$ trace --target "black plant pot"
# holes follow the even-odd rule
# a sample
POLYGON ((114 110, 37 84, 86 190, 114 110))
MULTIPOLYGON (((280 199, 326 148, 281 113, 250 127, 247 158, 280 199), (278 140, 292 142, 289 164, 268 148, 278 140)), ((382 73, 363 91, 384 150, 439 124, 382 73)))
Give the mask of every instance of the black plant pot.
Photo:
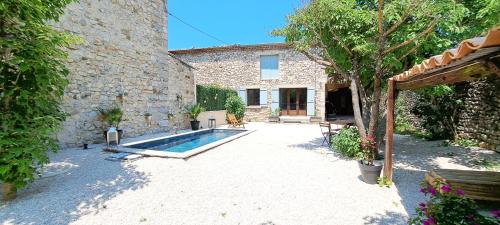
MULTIPOLYGON (((119 145, 122 138, 123 132, 123 131, 124 130, 120 129, 118 131, 118 143, 119 145)), ((108 139, 107 141, 107 131, 102 132, 104 133, 104 137, 107 144, 108 139)))
POLYGON ((374 165, 372 166, 364 164, 361 160, 357 162, 359 167, 364 181, 369 184, 377 184, 377 181, 380 176, 383 165, 374 165))
POLYGON ((200 121, 190 121, 192 131, 193 130, 197 130, 199 129, 200 121))

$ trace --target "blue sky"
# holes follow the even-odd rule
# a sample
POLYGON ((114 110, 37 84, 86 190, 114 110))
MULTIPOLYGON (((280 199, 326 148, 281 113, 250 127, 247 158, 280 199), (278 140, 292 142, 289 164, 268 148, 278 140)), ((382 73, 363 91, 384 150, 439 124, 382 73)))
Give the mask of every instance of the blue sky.
MULTIPOLYGON (((169 12, 186 22, 229 44, 253 44, 275 42, 282 42, 284 38, 278 37, 273 37, 269 34, 273 29, 281 27, 286 24, 286 15, 293 13, 295 9, 302 6, 304 0, 168 0, 168 8, 169 12)), ((170 50, 177 49, 207 47, 225 45, 225 44, 209 37, 187 26, 171 16, 168 17, 168 46, 170 50)))

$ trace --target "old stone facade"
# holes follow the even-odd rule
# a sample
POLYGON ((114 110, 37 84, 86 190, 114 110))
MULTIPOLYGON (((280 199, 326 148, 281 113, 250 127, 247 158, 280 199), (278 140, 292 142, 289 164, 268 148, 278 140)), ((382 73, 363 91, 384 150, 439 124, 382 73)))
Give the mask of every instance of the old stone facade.
POLYGON ((464 104, 464 106, 460 113, 458 126, 457 128, 459 136, 463 138, 472 138, 484 143, 483 147, 486 147, 500 152, 500 78, 493 78, 488 80, 482 80, 464 84, 457 87, 457 91, 462 97, 464 104))
MULTIPOLYGON (((234 46, 180 50, 170 51, 184 61, 193 66, 197 84, 207 85, 212 84, 216 84, 228 87, 236 90, 240 93, 244 92, 250 89, 256 89, 260 90, 261 96, 265 96, 265 100, 259 105, 247 106, 245 116, 245 120, 250 121, 267 121, 270 115, 272 110, 278 106, 282 108, 284 99, 280 98, 282 94, 283 90, 299 88, 303 96, 307 93, 307 113, 302 116, 315 116, 324 118, 325 110, 325 85, 327 81, 327 76, 323 67, 310 60, 302 54, 295 51, 285 44, 266 44, 262 45, 234 46), (261 72, 261 56, 272 56, 270 55, 278 56, 279 61, 278 70, 278 75, 276 79, 262 79, 261 72)), ((247 93, 243 93, 243 98, 248 97, 247 93)))
POLYGON ((71 71, 70 82, 65 93, 63 109, 70 114, 58 136, 63 146, 76 146, 85 143, 103 142, 103 128, 96 111, 97 107, 106 108, 116 104, 124 110, 123 120, 119 128, 124 130, 124 137, 130 137, 154 132, 167 131, 175 127, 184 126, 185 122, 183 114, 184 106, 194 102, 195 86, 192 68, 167 52, 167 27, 166 0, 145 0, 141 1, 113 0, 106 1, 80 0, 79 3, 73 3, 66 9, 64 18, 55 26, 60 29, 71 32, 83 38, 85 43, 70 50, 70 59, 68 66, 71 71), (144 113, 152 113, 152 123, 146 122, 144 113), (174 115, 173 119, 168 120, 168 114, 174 115))

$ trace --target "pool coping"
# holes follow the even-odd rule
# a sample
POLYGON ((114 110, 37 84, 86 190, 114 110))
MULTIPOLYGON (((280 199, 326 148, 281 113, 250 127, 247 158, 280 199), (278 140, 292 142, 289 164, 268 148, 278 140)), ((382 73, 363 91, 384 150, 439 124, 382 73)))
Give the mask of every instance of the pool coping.
POLYGON ((212 129, 205 129, 178 134, 153 138, 130 142, 128 143, 116 146, 112 146, 105 148, 106 151, 119 152, 123 152, 142 155, 152 157, 172 158, 185 159, 209 150, 247 135, 257 130, 236 129, 218 128, 212 129), (180 153, 178 152, 172 152, 162 151, 147 149, 141 149, 127 147, 129 146, 146 142, 158 140, 166 138, 170 138, 184 135, 196 133, 207 131, 208 130, 243 130, 244 132, 210 143, 188 151, 180 153))

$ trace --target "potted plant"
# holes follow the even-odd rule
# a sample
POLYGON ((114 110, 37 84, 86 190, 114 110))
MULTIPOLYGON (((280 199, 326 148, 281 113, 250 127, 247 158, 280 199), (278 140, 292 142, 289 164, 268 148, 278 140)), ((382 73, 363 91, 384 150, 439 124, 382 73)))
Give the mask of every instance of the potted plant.
POLYGON ((199 128, 200 121, 197 120, 198 116, 205 110, 199 103, 194 105, 188 108, 188 114, 191 120, 190 122, 192 130, 198 130, 199 128))
POLYGON ((98 108, 99 115, 100 119, 106 126, 103 127, 104 131, 104 136, 107 143, 107 132, 110 127, 114 127, 117 129, 118 133, 118 143, 119 145, 123 132, 123 130, 119 129, 119 125, 122 120, 123 112, 123 111, 120 107, 116 106, 113 107, 108 109, 98 108))
POLYGON ((271 113, 269 117, 269 122, 279 122, 280 120, 279 115, 280 117, 280 110, 281 109, 277 108, 276 109, 271 111, 271 113))
POLYGON ((361 139, 360 144, 360 148, 361 150, 360 155, 360 159, 358 162, 359 167, 364 181, 369 184, 377 184, 377 181, 380 176, 381 171, 383 166, 381 163, 375 163, 375 160, 378 153, 377 150, 377 145, 374 138, 370 136, 364 139, 361 139))
POLYGON ((146 122, 148 126, 151 124, 152 118, 152 114, 148 112, 147 111, 144 115, 146 122))

